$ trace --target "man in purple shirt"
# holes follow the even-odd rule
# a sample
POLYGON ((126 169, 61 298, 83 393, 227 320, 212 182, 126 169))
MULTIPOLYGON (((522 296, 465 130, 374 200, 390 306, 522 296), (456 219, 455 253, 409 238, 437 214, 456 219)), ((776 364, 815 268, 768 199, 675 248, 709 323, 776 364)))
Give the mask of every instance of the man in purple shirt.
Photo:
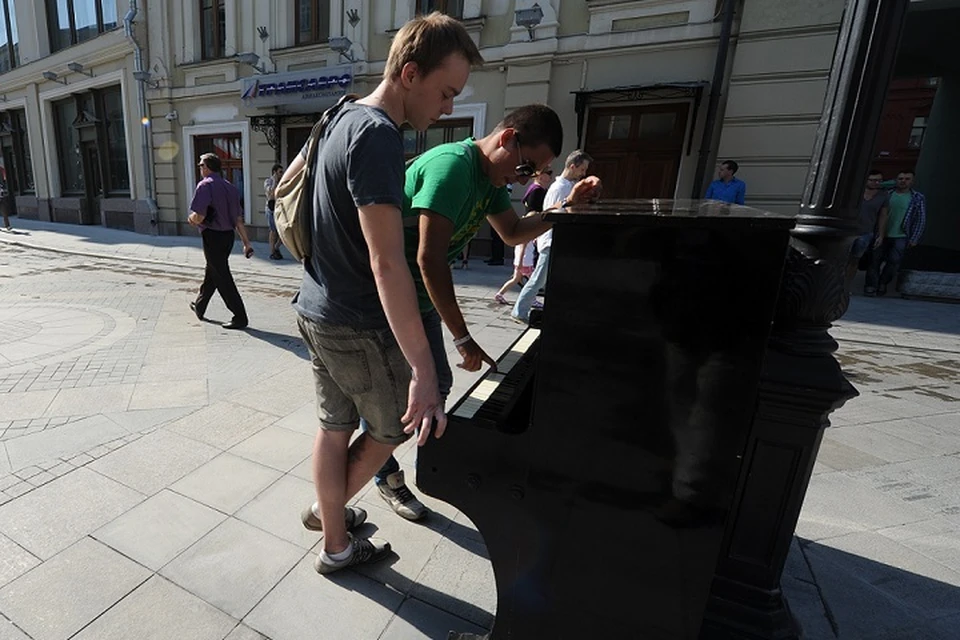
POLYGON ((744 205, 745 193, 745 182, 735 177, 738 167, 736 161, 728 160, 720 164, 718 170, 718 179, 710 183, 704 199, 721 201, 733 204, 744 205))
POLYGON ((200 229, 206 266, 204 279, 195 301, 189 304, 199 320, 204 320, 204 313, 214 293, 218 291, 226 306, 233 314, 231 321, 222 326, 227 329, 245 329, 249 323, 243 302, 233 279, 228 262, 235 241, 234 230, 240 236, 246 258, 251 257, 253 253, 244 224, 239 191, 235 186, 221 177, 221 162, 218 156, 207 152, 200 157, 199 167, 202 178, 197 185, 190 207, 188 222, 200 229))

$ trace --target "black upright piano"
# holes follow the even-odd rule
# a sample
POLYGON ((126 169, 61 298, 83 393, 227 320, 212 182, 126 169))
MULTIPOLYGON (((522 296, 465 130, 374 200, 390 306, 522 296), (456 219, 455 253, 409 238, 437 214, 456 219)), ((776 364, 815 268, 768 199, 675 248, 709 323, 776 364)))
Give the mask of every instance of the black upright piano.
POLYGON ((793 218, 715 201, 609 201, 548 215, 555 223, 544 310, 488 373, 449 412, 449 426, 442 440, 432 440, 420 450, 416 482, 423 492, 453 504, 471 518, 486 541, 496 579, 498 605, 491 639, 682 639, 698 637, 755 406, 760 370, 775 306, 793 218))

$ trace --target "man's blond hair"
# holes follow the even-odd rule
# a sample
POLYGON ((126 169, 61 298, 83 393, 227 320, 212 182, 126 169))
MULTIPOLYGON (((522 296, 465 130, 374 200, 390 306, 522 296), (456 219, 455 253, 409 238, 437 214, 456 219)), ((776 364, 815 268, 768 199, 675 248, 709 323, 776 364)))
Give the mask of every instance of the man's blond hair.
POLYGON ((405 24, 398 32, 392 42, 384 71, 384 79, 398 78, 405 64, 411 62, 416 63, 421 74, 425 76, 440 66, 450 54, 459 53, 473 66, 482 64, 483 58, 461 22, 443 13, 433 12, 428 15, 416 17, 405 24))

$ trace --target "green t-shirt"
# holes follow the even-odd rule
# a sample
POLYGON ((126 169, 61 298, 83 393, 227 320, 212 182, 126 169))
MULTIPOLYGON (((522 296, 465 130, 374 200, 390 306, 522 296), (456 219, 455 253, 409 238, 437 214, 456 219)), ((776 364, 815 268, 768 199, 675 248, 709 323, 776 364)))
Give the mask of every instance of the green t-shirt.
POLYGON ((901 238, 906 237, 906 233, 902 229, 905 216, 911 200, 912 193, 908 191, 902 194, 895 191, 890 196, 888 207, 888 218, 886 230, 886 237, 891 238, 901 238))
POLYGON ((406 256, 416 285, 420 310, 423 314, 434 307, 427 293, 417 261, 419 241, 419 210, 429 210, 450 220, 455 226, 447 252, 448 262, 453 262, 482 225, 487 215, 499 214, 512 207, 506 187, 494 187, 483 170, 479 149, 471 138, 462 142, 443 144, 429 150, 413 161, 406 171, 405 177, 403 210, 406 256))

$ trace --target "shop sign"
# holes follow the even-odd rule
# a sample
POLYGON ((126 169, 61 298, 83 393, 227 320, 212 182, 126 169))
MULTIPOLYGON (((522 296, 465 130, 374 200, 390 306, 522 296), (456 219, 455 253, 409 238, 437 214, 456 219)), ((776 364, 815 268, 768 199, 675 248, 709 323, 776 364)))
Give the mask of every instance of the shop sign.
POLYGON ((293 72, 258 75, 243 79, 241 98, 247 107, 264 107, 312 101, 334 101, 346 93, 353 81, 353 69, 351 65, 333 67, 321 67, 314 70, 304 70, 293 72))

